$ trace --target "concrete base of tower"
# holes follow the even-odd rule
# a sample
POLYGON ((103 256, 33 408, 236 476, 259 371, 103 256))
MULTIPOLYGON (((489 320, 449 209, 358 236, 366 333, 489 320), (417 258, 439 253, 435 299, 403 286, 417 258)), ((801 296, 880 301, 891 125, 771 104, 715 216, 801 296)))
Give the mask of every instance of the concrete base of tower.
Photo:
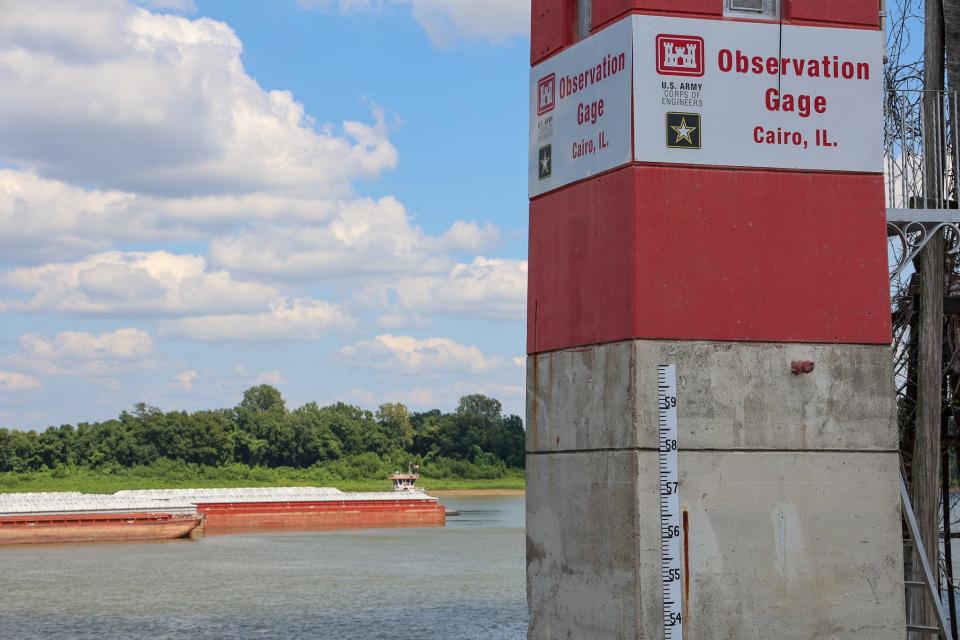
POLYGON ((687 638, 903 639, 905 635, 903 579, 895 421, 889 351, 885 347, 632 341, 532 356, 528 365, 527 560, 530 638, 662 638, 657 437, 656 365, 677 363, 680 431, 680 502, 685 521, 683 540, 684 631, 687 638), (796 375, 790 370, 792 361, 814 362, 814 372, 796 375))

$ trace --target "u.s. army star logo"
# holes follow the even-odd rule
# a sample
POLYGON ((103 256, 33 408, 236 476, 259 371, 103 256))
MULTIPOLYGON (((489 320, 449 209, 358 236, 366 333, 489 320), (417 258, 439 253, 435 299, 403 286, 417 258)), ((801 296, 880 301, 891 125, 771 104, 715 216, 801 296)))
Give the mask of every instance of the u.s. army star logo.
POLYGON ((701 115, 696 113, 679 113, 667 112, 666 117, 666 144, 667 148, 686 149, 701 149, 701 115))
POLYGON ((540 148, 538 156, 539 180, 544 180, 550 178, 552 174, 552 145, 547 145, 540 148))

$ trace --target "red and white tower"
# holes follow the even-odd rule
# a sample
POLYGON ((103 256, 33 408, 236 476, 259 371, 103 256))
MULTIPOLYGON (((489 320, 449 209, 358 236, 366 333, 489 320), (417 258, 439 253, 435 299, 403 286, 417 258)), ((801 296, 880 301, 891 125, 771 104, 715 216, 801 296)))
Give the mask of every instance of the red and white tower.
POLYGON ((528 327, 528 592, 531 638, 663 638, 657 365, 676 364, 682 557, 683 632, 690 638, 904 638, 903 578, 898 489, 898 452, 892 375, 882 159, 882 41, 876 0, 592 0, 588 37, 577 37, 587 21, 576 0, 533 0, 529 178, 530 224, 528 327))

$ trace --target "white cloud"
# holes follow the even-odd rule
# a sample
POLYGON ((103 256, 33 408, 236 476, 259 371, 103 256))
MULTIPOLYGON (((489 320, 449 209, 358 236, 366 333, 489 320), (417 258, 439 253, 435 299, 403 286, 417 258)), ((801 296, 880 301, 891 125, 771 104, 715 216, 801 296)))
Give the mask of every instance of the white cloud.
POLYGON ((201 341, 264 341, 309 340, 321 338, 352 325, 355 320, 337 305, 322 301, 306 299, 283 300, 273 305, 269 311, 258 313, 209 315, 162 321, 160 326, 163 334, 183 337, 201 341))
POLYGON ((97 378, 90 381, 109 392, 115 392, 120 390, 123 386, 120 380, 115 378, 97 378))
POLYGON ((20 341, 26 353, 33 357, 49 360, 59 359, 82 360, 109 359, 134 360, 149 356, 153 351, 152 338, 147 332, 132 328, 125 328, 96 335, 84 332, 70 331, 61 332, 52 341, 39 334, 29 333, 21 336, 20 341))
POLYGON ((390 284, 377 290, 366 291, 367 295, 378 295, 384 300, 391 291, 395 294, 401 308, 412 314, 438 314, 507 319, 522 319, 526 311, 527 278, 528 266, 526 260, 496 259, 477 257, 470 263, 460 263, 455 265, 444 274, 401 278, 390 284))
POLYGON ((428 329, 432 324, 430 318, 420 315, 415 312, 405 312, 402 310, 392 309, 383 314, 379 317, 377 322, 378 326, 384 329, 395 330, 419 330, 428 329))
POLYGON ((376 403, 379 398, 373 391, 360 389, 353 389, 347 393, 347 397, 351 398, 365 406, 370 407, 376 406, 376 403))
POLYGON ((525 398, 526 388, 524 384, 514 384, 483 381, 461 381, 452 385, 452 390, 458 398, 466 395, 475 394, 482 394, 502 400, 507 399, 525 398))
POLYGON ((327 10, 335 6, 345 13, 364 11, 379 13, 386 7, 393 6, 407 7, 413 16, 424 29, 434 44, 440 47, 449 47, 459 40, 484 40, 499 44, 517 37, 527 37, 529 33, 531 8, 529 0, 297 0, 302 8, 327 10))
POLYGON ((529 35, 531 9, 529 0, 396 0, 403 4, 409 4, 413 15, 425 30, 435 45, 442 47, 450 46, 460 39, 475 40, 481 39, 496 43, 503 43, 515 37, 525 37, 529 35))
POLYGON ((38 389, 42 387, 42 382, 38 379, 28 375, 16 372, 4 371, 0 371, 0 392, 23 391, 29 391, 38 389))
POLYGON ((158 10, 166 10, 184 13, 191 13, 198 10, 193 0, 135 0, 140 4, 148 8, 158 10))
MULTIPOLYGON (((443 404, 446 399, 441 393, 438 397, 438 389, 434 387, 421 387, 419 386, 408 389, 398 390, 390 390, 377 394, 377 402, 397 402, 405 404, 409 407, 424 408, 438 408, 438 404, 443 404)), ((372 402, 367 405, 373 405, 372 402)))
POLYGON ((374 123, 344 122, 341 127, 316 124, 288 91, 264 91, 243 67, 241 42, 230 27, 219 21, 153 13, 119 0, 104 0, 95 4, 67 0, 5 1, 0 29, 0 75, 3 79, 4 100, 0 100, 0 156, 21 166, 34 168, 46 177, 137 192, 206 194, 305 189, 316 195, 345 195, 354 177, 374 176, 397 165, 397 151, 389 141, 383 115, 374 108, 374 123))
POLYGON ((176 255, 163 251, 149 252, 107 252, 94 255, 78 262, 45 264, 37 267, 22 267, 0 273, 0 285, 32 293, 28 300, 0 300, 0 310, 25 311, 57 311, 79 313, 100 313, 138 315, 175 315, 238 311, 262 308, 279 297, 272 288, 261 284, 235 281, 226 271, 207 271, 205 258, 188 255, 176 255))
MULTIPOLYGON (((352 189, 357 178, 375 177, 397 164, 397 152, 388 138, 393 121, 375 104, 366 122, 317 123, 289 91, 266 91, 244 70, 242 43, 230 27, 215 20, 152 14, 144 8, 184 13, 196 10, 192 0, 44 0, 0 0, 0 73, 4 95, 0 105, 0 312, 36 313, 47 327, 57 314, 85 314, 146 319, 151 333, 131 327, 102 333, 50 330, 22 335, 20 352, 0 359, 0 391, 38 389, 47 375, 82 375, 112 403, 124 392, 160 404, 164 395, 201 400, 252 383, 283 384, 277 363, 235 370, 223 379, 190 361, 163 363, 163 344, 155 345, 150 333, 199 341, 246 341, 315 340, 337 335, 360 324, 351 312, 395 335, 425 328, 433 314, 504 318, 523 317, 526 282, 526 262, 477 258, 499 242, 500 230, 490 224, 459 220, 447 227, 421 227, 415 215, 393 197, 361 198, 352 189), (316 282, 341 290, 343 304, 317 299, 316 282), (155 368, 151 374, 125 374, 155 368)), ((403 373, 445 372, 442 383, 395 392, 377 391, 377 399, 401 398, 424 407, 454 393, 455 384, 494 384, 519 370, 510 360, 451 339, 385 335, 342 348, 339 356, 348 362, 403 373)), ((527 2, 454 0, 312 0, 345 11, 391 11, 412 14, 441 46, 465 39, 501 42, 526 34, 527 2)), ((234 362, 210 362, 228 373, 234 362)))
POLYGON ((36 261, 58 257, 75 257, 94 250, 109 248, 111 237, 143 230, 137 225, 128 225, 122 214, 131 197, 118 192, 104 191, 89 191, 60 182, 43 179, 31 172, 0 169, 0 254, 3 260, 36 261))
POLYGON ((404 398, 413 405, 427 406, 432 405, 436 402, 435 397, 435 391, 429 388, 417 387, 406 391, 401 394, 395 394, 395 397, 400 397, 404 398))
POLYGON ((31 264, 54 259, 60 261, 74 259, 126 242, 204 240, 213 233, 252 224, 247 231, 213 240, 211 259, 226 267, 273 275, 311 275, 320 270, 333 273, 402 271, 414 267, 418 270, 448 267, 447 252, 479 252, 498 243, 501 234, 495 225, 459 220, 439 236, 430 236, 417 226, 402 204, 392 197, 338 201, 306 196, 265 193, 232 194, 187 198, 162 198, 119 191, 87 189, 40 177, 33 171, 0 169, 0 260, 31 264))
MULTIPOLYGON (((253 222, 271 222, 278 224, 322 223, 333 219, 342 206, 353 212, 358 206, 308 195, 280 194, 263 192, 182 198, 153 196, 121 191, 83 188, 60 181, 44 178, 29 170, 0 169, 0 261, 34 264, 55 259, 59 261, 79 258, 97 250, 105 250, 124 242, 206 240, 212 232, 222 231, 253 222)), ((496 240, 497 229, 489 226, 481 228, 472 223, 456 223, 450 230, 457 235, 446 242, 451 246, 476 246, 484 238, 496 240)))
POLYGON ((154 343, 149 333, 135 328, 124 328, 95 335, 87 332, 69 331, 61 332, 51 339, 36 333, 28 333, 20 336, 21 353, 8 356, 5 360, 19 368, 50 375, 109 375, 125 370, 147 368, 153 365, 154 343))
POLYGON ((174 376, 173 381, 176 386, 185 391, 192 391, 194 383, 199 377, 199 373, 194 370, 186 370, 174 376))
POLYGON ((285 379, 279 370, 272 370, 259 373, 254 380, 253 384, 258 385, 265 384, 273 386, 277 386, 286 382, 285 379))
POLYGON ((474 222, 458 220, 439 238, 439 245, 446 251, 480 252, 496 244, 500 239, 499 229, 488 222, 482 226, 474 222))
POLYGON ((493 226, 460 221, 439 237, 430 236, 413 223, 404 206, 393 197, 385 197, 378 200, 360 199, 342 204, 328 221, 310 225, 260 225, 236 235, 218 238, 211 242, 209 256, 213 265, 233 271, 277 278, 308 278, 315 280, 380 277, 391 274, 431 272, 446 269, 451 262, 446 253, 487 247, 499 240, 499 231, 493 226))
POLYGON ((310 10, 316 9, 323 10, 328 10, 336 7, 341 11, 345 13, 370 11, 377 12, 381 11, 384 6, 385 0, 297 0, 297 4, 302 8, 310 10))
POLYGON ((433 337, 420 340, 409 336, 396 336, 387 334, 349 346, 342 347, 338 352, 349 361, 358 365, 391 370, 397 373, 431 373, 443 371, 467 371, 476 373, 495 369, 502 365, 499 359, 484 355, 479 348, 462 344, 448 338, 433 337))

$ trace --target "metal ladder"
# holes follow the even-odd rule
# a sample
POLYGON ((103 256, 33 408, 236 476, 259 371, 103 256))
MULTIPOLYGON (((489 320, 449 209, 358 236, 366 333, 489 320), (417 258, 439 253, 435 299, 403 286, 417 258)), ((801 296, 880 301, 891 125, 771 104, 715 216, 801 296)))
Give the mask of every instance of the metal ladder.
MULTIPOLYGON (((919 533, 919 529, 909 496, 905 479, 901 473, 900 494, 903 514, 908 526, 909 538, 904 540, 905 554, 908 548, 916 551, 914 557, 919 559, 925 577, 925 581, 916 581, 905 579, 905 589, 925 589, 932 603, 937 615, 937 627, 912 624, 907 618, 908 639, 911 632, 920 633, 936 634, 944 640, 950 640, 945 613, 939 592, 939 587, 935 580, 919 533)), ((909 608, 906 613, 909 617, 909 608)))

